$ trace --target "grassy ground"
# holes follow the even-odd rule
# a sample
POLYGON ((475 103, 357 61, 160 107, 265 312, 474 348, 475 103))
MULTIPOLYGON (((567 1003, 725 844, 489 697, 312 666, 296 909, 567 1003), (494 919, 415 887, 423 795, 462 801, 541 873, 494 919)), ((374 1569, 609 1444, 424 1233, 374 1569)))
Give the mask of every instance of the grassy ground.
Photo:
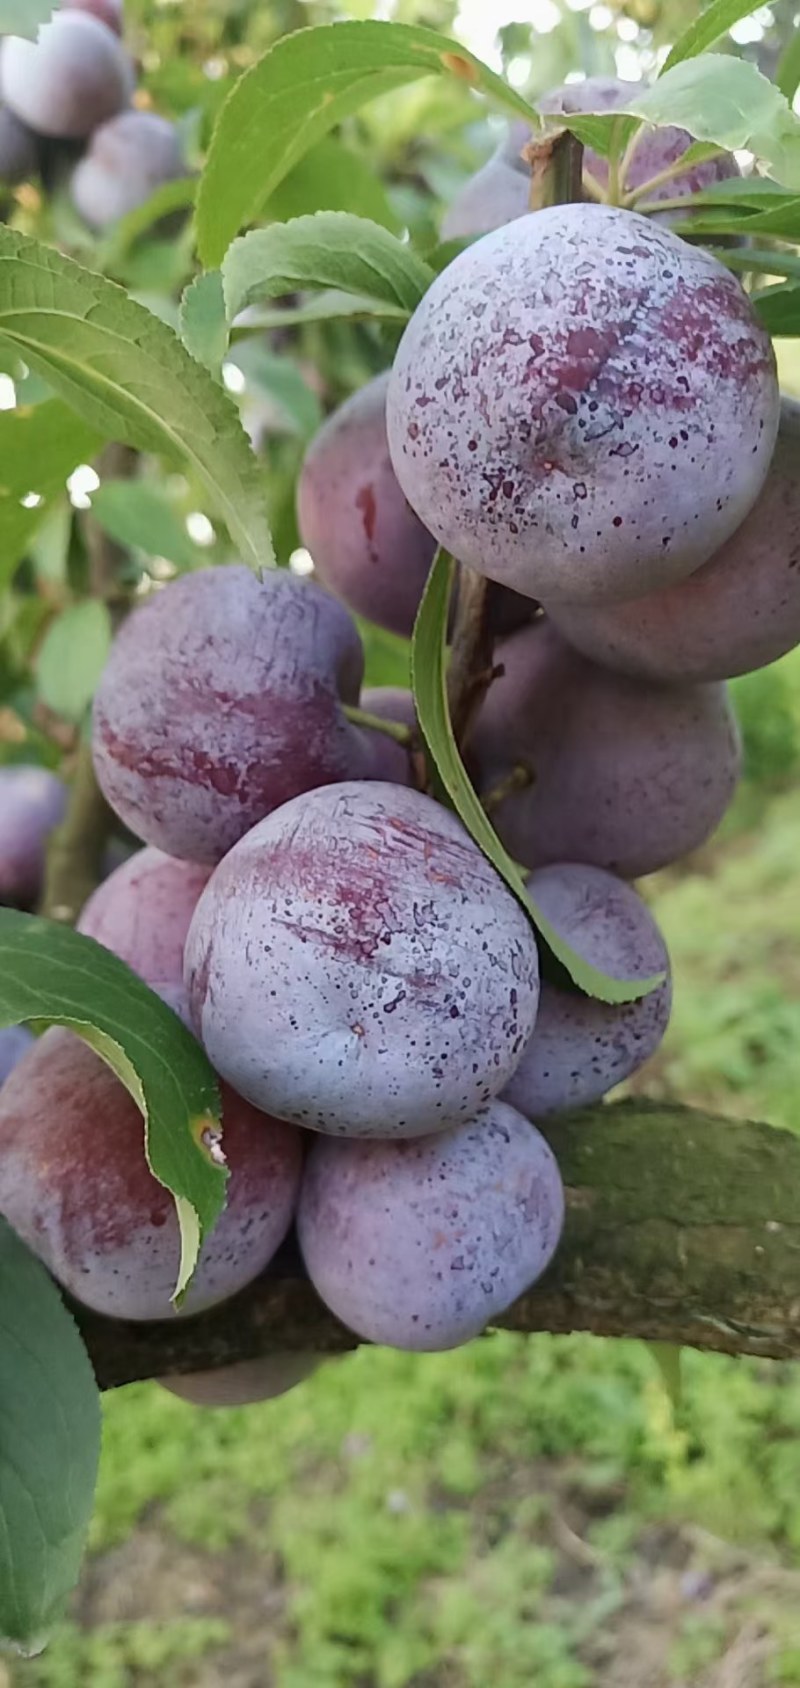
MULTIPOLYGON (((197 1413, 150 1384, 107 1399, 103 1469, 92 1556, 72 1618, 41 1661, 11 1670, 1 1688, 355 1688, 684 1688, 759 1688, 800 1683, 800 1377, 799 1369, 686 1354, 683 1403, 675 1416, 650 1353, 634 1344, 496 1336, 454 1355, 419 1358, 366 1351, 328 1365, 294 1394, 261 1408, 220 1414, 197 1413)), ((676 1009, 664 1051, 648 1073, 648 1088, 800 1129, 800 788, 800 658, 737 687, 748 747, 748 782, 718 844, 684 872, 663 875, 652 891, 676 965, 676 1009)))

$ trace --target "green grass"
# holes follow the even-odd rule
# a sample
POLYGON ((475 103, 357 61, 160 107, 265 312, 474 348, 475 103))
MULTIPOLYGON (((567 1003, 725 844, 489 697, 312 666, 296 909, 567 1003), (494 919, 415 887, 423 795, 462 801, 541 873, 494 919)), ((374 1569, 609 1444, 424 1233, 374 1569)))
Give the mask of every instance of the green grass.
MULTIPOLYGON (((13 1688, 161 1688, 164 1683, 204 1688, 229 1682, 261 1688, 599 1688, 652 1680, 669 1688, 712 1688, 714 1662, 747 1645, 751 1622, 761 1638, 756 1688, 800 1683, 800 1369, 685 1353, 683 1400, 676 1416, 652 1356, 636 1343, 498 1335, 454 1354, 421 1358, 367 1350, 331 1363, 286 1398, 248 1411, 198 1413, 150 1384, 106 1398, 104 1454, 91 1560, 74 1616, 42 1660, 13 1669, 13 1688), (658 1586, 667 1577, 676 1607, 659 1626, 638 1589, 658 1586), (653 1630, 660 1675, 624 1674, 653 1630), (714 1595, 680 1601, 685 1566, 712 1580, 714 1595), (158 1539, 167 1543, 150 1574, 142 1570, 158 1539)), ((677 994, 672 1027, 646 1088, 800 1129, 800 789, 800 656, 737 686, 747 743, 748 778, 716 851, 704 853, 696 871, 661 875, 652 894, 673 955, 677 994)))

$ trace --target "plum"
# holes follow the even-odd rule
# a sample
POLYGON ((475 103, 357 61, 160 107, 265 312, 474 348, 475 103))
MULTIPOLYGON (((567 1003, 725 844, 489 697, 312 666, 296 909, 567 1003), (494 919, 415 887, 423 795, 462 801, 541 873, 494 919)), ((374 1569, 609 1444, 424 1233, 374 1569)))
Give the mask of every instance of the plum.
POLYGON ((356 393, 328 419, 307 452, 297 487, 298 523, 302 541, 313 557, 318 578, 356 613, 403 636, 411 633, 436 546, 408 504, 392 468, 386 435, 386 400, 390 371, 385 371, 356 393))
POLYGON ((32 1034, 23 1026, 9 1026, 0 1028, 0 1087, 4 1082, 35 1041, 32 1034))
POLYGON ((761 494, 742 525, 705 565, 684 581, 653 594, 621 604, 589 608, 564 604, 553 607, 552 618, 568 642, 592 659, 624 674, 665 681, 698 682, 721 680, 752 672, 780 658, 800 641, 800 404, 784 397, 775 453, 761 494))
POLYGON ((77 930, 108 948, 152 986, 182 987, 184 947, 194 909, 210 875, 210 868, 175 859, 149 847, 130 857, 98 887, 82 910, 77 930))
POLYGON ((0 106, 0 183, 10 188, 36 175, 38 171, 38 153, 36 139, 30 129, 6 106, 0 106))
POLYGON ((102 230, 148 201, 158 187, 184 175, 186 169, 179 133, 175 125, 152 112, 131 110, 113 117, 94 132, 88 149, 72 176, 71 191, 73 203, 85 222, 97 230, 102 230))
POLYGON ((742 745, 724 685, 667 686, 628 679, 596 666, 570 649, 546 619, 504 641, 496 655, 503 674, 493 683, 479 714, 469 748, 472 770, 483 795, 498 789, 516 767, 528 767, 533 782, 499 799, 490 815, 499 836, 514 858, 529 868, 570 861, 599 866, 631 879, 671 864, 705 842, 719 823, 733 794, 740 770, 742 745))
POLYGON ((455 1348, 477 1336, 543 1273, 558 1245, 564 1218, 563 1188, 553 1153, 536 1128, 508 1105, 496 1101, 470 1121, 442 1135, 419 1142, 365 1142, 325 1140, 315 1143, 306 1163, 298 1212, 299 1239, 308 1273, 321 1298, 340 1320, 366 1340, 416 1352, 455 1348))
MULTIPOLYGON (((16 1067, 0 1092, 0 1211, 71 1295, 101 1314, 134 1320, 168 1319, 180 1257, 179 1228, 173 1199, 149 1170, 145 1156, 143 1118, 127 1090, 100 1058, 71 1031, 52 1027, 16 1067)), ((302 1156, 300 1135, 292 1127, 263 1115, 223 1085, 223 1145, 230 1171, 227 1208, 201 1254, 197 1274, 184 1306, 194 1312, 227 1299, 256 1277, 275 1254, 291 1223, 298 1194, 302 1156)))
POLYGON ((123 29, 123 0, 62 0, 62 6, 64 10, 76 10, 85 12, 92 15, 120 36, 123 29))
POLYGON ((302 1351, 268 1354, 254 1360, 242 1361, 226 1367, 186 1375, 162 1377, 158 1381, 162 1387, 191 1405, 209 1408, 229 1408, 254 1404, 283 1395, 312 1375, 322 1363, 321 1356, 302 1351))
POLYGON ((314 583, 275 569, 260 578, 242 565, 225 565, 186 575, 145 601, 126 621, 116 639, 96 695, 94 714, 94 758, 99 783, 116 814, 144 841, 180 858, 213 864, 260 819, 301 791, 348 778, 368 778, 374 759, 374 746, 345 717, 341 703, 357 704, 363 671, 363 652, 356 628, 346 610, 314 583))
POLYGON ((460 561, 546 605, 566 600, 592 604, 639 596, 691 574, 736 530, 760 492, 776 440, 779 400, 773 349, 738 281, 716 260, 642 217, 610 206, 569 204, 534 213, 488 235, 460 255, 433 283, 404 332, 392 371, 387 408, 390 449, 399 482, 424 524, 460 561))
POLYGON ((17 765, 0 768, 0 905, 30 906, 40 893, 44 871, 46 844, 51 833, 64 817, 67 798, 66 788, 54 774, 38 766, 17 765))
POLYGON ((120 40, 102 21, 85 11, 59 11, 42 27, 35 42, 11 35, 4 40, 0 60, 0 96, 13 112, 37 134, 65 139, 85 137, 128 104, 134 85, 132 63, 120 40))
POLYGON ((529 1119, 540 1120, 560 1112, 594 1103, 648 1060, 661 1041, 668 1023, 671 1005, 668 951, 648 906, 631 886, 601 869, 576 863, 559 863, 539 870, 527 880, 529 891, 560 935, 586 960, 616 978, 642 980, 662 972, 668 974, 664 984, 639 1002, 611 1006, 543 978, 536 1027, 518 1067, 502 1097, 529 1119))
POLYGON ((279 1117, 333 1136, 408 1138, 436 1132, 468 1119, 507 1082, 533 1029, 538 997, 538 955, 532 929, 521 908, 454 816, 422 793, 390 784, 352 782, 319 789, 294 800, 252 830, 215 870, 197 906, 186 945, 186 976, 192 1022, 214 1066, 242 1095, 279 1117))

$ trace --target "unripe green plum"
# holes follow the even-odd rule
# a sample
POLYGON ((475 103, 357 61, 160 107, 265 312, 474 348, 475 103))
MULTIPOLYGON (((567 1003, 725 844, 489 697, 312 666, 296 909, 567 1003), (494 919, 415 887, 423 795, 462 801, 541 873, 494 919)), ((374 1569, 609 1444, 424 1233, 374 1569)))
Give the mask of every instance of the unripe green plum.
POLYGON ((178 130, 174 124, 152 112, 132 110, 122 112, 95 130, 86 153, 75 169, 71 184, 72 201, 84 221, 96 230, 102 230, 147 202, 158 187, 183 175, 186 169, 178 130))
POLYGON ((540 602, 609 603, 659 588, 692 574, 735 531, 761 491, 774 446, 780 412, 774 353, 739 282, 712 257, 643 218, 609 206, 570 204, 539 211, 485 237, 455 259, 430 287, 406 329, 395 360, 386 404, 390 447, 397 478, 426 527, 462 562, 540 602))
POLYGON ((305 1264, 316 1290, 335 1316, 365 1340, 413 1351, 439 1351, 454 1348, 477 1336, 542 1274, 557 1248, 565 1215, 563 1189, 553 1152, 533 1126, 509 1106, 495 1102, 474 1119, 445 1134, 418 1142, 363 1142, 323 1140, 314 1145, 306 1163, 298 1215, 298 1231, 305 1264))
MULTIPOLYGON (((100 1058, 71 1031, 52 1027, 29 1051, 0 1090, 0 1212, 72 1296, 101 1314, 138 1321, 169 1318, 180 1259, 180 1239, 174 1199, 152 1175, 145 1159, 143 1118, 130 1094, 100 1058)), ((191 1313, 225 1300, 255 1278, 275 1255, 291 1224, 300 1182, 302 1154, 299 1134, 286 1124, 264 1116, 223 1085, 223 1149, 230 1171, 226 1209, 204 1250, 184 1307, 191 1313)))
POLYGON ((647 905, 630 885, 599 868, 573 863, 560 863, 539 870, 527 880, 529 892, 561 937, 585 960, 613 978, 640 981, 665 973, 666 983, 639 1001, 613 1006, 543 978, 536 1026, 518 1067, 502 1097, 532 1121, 594 1103, 638 1069, 655 1052, 667 1028, 671 1004, 668 955, 663 938, 647 905))
POLYGON ((538 957, 532 929, 521 908, 454 815, 420 792, 388 784, 352 782, 305 793, 253 829, 216 868, 196 908, 186 946, 186 979, 193 1024, 214 1066, 240 1093, 278 1117, 330 1135, 397 1138, 430 1134, 468 1119, 507 1082, 533 1029, 538 999, 538 957))
POLYGON ((470 743, 470 758, 481 794, 498 791, 516 768, 528 769, 532 783, 499 798, 491 813, 492 822, 510 854, 529 869, 565 861, 591 864, 633 879, 669 865, 701 846, 717 827, 734 793, 742 759, 739 735, 725 686, 666 686, 627 679, 592 664, 565 644, 546 619, 520 632, 497 648, 496 660, 502 671, 483 702, 470 743))
POLYGON ((552 607, 552 619, 569 643, 594 660, 624 674, 672 682, 699 682, 725 679, 752 672, 780 658, 800 642, 800 403, 784 398, 776 449, 762 492, 743 524, 707 563, 686 580, 648 596, 619 604, 591 608, 565 604, 552 607))
POLYGON ((191 1405, 208 1408, 230 1408, 251 1405, 281 1396, 303 1382, 317 1370, 322 1362, 320 1355, 298 1351, 290 1351, 266 1355, 254 1360, 244 1361, 222 1368, 185 1375, 164 1377, 158 1380, 163 1388, 191 1405))
POLYGON ((357 705, 363 672, 363 651, 355 625, 345 609, 314 583, 275 569, 260 578, 243 566, 226 565, 185 575, 151 597, 129 617, 118 634, 95 698, 93 745, 98 781, 114 811, 135 834, 166 853, 200 863, 214 863, 260 819, 300 792, 347 778, 370 778, 375 747, 345 717, 342 704, 357 705))
POLYGON ((131 856, 98 887, 82 910, 77 929, 114 953, 154 988, 159 986, 182 987, 185 943, 194 909, 211 873, 209 868, 168 856, 150 847, 131 856))
POLYGON ((408 504, 392 467, 386 435, 386 400, 390 371, 385 371, 352 396, 326 422, 307 452, 297 488, 298 525, 302 541, 313 557, 318 578, 351 609, 371 621, 403 635, 410 635, 435 551, 435 543, 408 504))
POLYGON ((0 768, 0 905, 27 906, 35 902, 40 892, 44 873, 46 847, 50 835, 63 819, 67 800, 67 789, 53 773, 36 766, 16 765, 0 768))
POLYGON ((84 137, 127 105, 133 91, 133 66, 119 38, 100 20, 84 11, 59 11, 41 28, 36 42, 10 35, 3 42, 0 63, 0 96, 12 111, 38 135, 67 139, 84 137))

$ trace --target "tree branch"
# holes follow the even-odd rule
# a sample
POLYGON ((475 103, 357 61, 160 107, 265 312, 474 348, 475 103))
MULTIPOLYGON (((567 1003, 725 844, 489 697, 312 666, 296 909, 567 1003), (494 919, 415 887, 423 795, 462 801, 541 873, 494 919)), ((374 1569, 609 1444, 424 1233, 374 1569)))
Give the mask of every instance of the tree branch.
MULTIPOLYGON (((729 1353, 781 1358, 800 1357, 800 1139, 766 1125, 734 1122, 689 1109, 633 1101, 591 1109, 545 1128, 560 1163, 567 1193, 567 1223, 557 1258, 541 1283, 520 1299, 498 1323, 516 1331, 589 1332, 682 1344, 729 1353)), ((308 1349, 334 1353, 356 1346, 356 1340, 323 1307, 290 1252, 264 1278, 231 1303, 210 1313, 163 1324, 137 1325, 105 1320, 75 1309, 102 1387, 109 1388, 144 1378, 213 1368, 275 1350, 308 1349)))

